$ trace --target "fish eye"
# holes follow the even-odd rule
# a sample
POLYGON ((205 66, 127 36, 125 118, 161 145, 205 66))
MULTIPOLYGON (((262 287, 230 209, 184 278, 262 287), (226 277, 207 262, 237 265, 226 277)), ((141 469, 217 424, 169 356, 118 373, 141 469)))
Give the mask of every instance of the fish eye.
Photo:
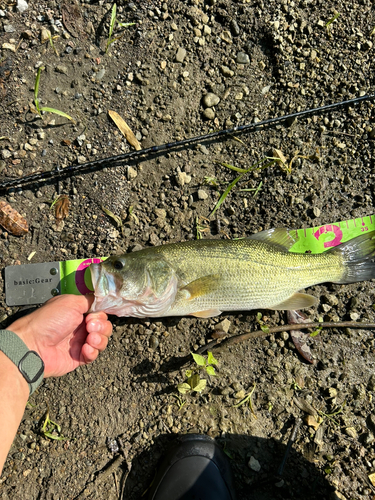
POLYGON ((116 270, 121 270, 124 266, 124 265, 121 260, 116 260, 113 265, 116 270))

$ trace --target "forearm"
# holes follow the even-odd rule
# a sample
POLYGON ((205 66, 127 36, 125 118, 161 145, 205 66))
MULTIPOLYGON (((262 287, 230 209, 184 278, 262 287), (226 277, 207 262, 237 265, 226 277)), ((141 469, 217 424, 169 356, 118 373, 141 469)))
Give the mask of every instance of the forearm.
POLYGON ((29 395, 29 387, 27 382, 19 371, 17 366, 4 354, 0 351, 0 445, 0 474, 22 418, 29 395))

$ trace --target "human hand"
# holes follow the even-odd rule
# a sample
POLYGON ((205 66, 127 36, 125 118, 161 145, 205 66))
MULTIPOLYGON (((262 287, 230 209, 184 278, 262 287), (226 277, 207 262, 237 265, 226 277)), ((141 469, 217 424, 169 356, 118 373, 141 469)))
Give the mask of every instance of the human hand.
POLYGON ((44 377, 61 376, 75 369, 79 366, 93 362, 97 358, 98 354, 106 348, 108 339, 112 332, 112 324, 108 321, 107 316, 104 312, 91 313, 86 316, 83 315, 89 310, 94 299, 93 296, 62 295, 51 299, 41 307, 30 314, 19 319, 10 325, 8 329, 14 332, 23 340, 30 350, 36 351, 43 360, 45 366, 44 377))

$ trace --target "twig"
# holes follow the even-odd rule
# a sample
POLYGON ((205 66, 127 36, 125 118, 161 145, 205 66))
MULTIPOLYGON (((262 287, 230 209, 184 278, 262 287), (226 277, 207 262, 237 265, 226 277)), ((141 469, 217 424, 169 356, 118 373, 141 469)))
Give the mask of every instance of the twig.
POLYGON ((194 354, 203 354, 208 350, 220 348, 239 343, 247 340, 265 337, 274 333, 286 331, 299 330, 319 327, 328 328, 352 328, 375 329, 375 323, 370 323, 350 321, 344 322, 322 322, 302 323, 290 325, 286 325, 275 327, 269 327, 266 331, 260 330, 243 334, 231 336, 231 337, 224 340, 216 339, 201 347, 194 354))
POLYGON ((302 422, 302 419, 298 417, 293 428, 291 435, 287 444, 286 450, 282 461, 279 467, 277 474, 280 478, 283 474, 284 468, 286 464, 292 445, 295 440, 296 439, 299 428, 302 422))
POLYGON ((85 489, 73 500, 81 500, 86 498, 97 490, 97 487, 118 469, 124 461, 124 457, 120 454, 104 471, 100 471, 94 480, 86 485, 85 489))

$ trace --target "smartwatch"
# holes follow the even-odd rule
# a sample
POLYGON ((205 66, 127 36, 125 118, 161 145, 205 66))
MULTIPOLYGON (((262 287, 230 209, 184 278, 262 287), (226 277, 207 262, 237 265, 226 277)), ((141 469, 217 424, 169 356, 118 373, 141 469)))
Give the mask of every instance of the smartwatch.
POLYGON ((30 395, 34 392, 43 380, 44 370, 44 365, 43 361, 37 352, 28 349, 25 343, 20 338, 20 337, 10 330, 0 330, 0 349, 17 367, 29 385, 30 395))

